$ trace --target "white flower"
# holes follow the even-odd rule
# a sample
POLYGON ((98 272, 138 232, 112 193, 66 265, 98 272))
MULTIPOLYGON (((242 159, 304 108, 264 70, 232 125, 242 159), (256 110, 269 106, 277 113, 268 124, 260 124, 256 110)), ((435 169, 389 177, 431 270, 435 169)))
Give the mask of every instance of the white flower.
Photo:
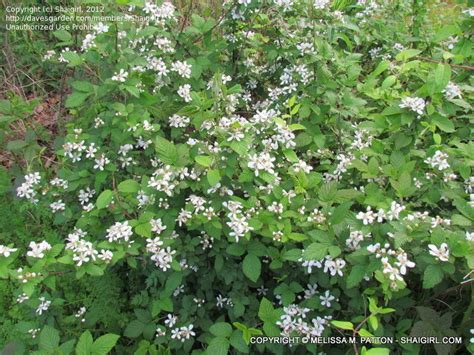
POLYGON ((123 240, 123 241, 128 242, 130 238, 133 234, 132 229, 131 225, 130 227, 128 220, 124 222, 116 222, 114 225, 107 229, 107 234, 106 238, 107 238, 109 242, 119 242, 123 240))
POLYGON ((36 312, 38 315, 42 315, 43 313, 44 312, 48 310, 51 304, 51 301, 45 299, 45 297, 41 297, 38 299, 42 302, 40 304, 36 310, 36 312))
POLYGON ((187 340, 191 337, 196 335, 194 331, 192 330, 194 326, 191 323, 190 325, 181 327, 182 328, 176 328, 172 330, 172 333, 171 338, 174 339, 182 341, 180 342, 184 342, 187 340))
POLYGON ((112 251, 108 250, 101 249, 100 254, 99 252, 98 258, 106 263, 110 263, 113 257, 113 255, 112 251))
POLYGON ((43 60, 48 60, 50 59, 56 54, 54 50, 48 50, 45 54, 43 58, 43 60))
POLYGON ((430 165, 431 165, 432 168, 436 168, 441 171, 449 168, 450 166, 447 160, 448 156, 447 154, 438 150, 437 150, 433 156, 426 159, 424 162, 430 165))
POLYGON ((331 308, 331 301, 335 300, 335 298, 332 294, 331 296, 329 289, 328 291, 327 289, 324 295, 320 295, 321 305, 322 305, 329 308, 330 306, 331 308))
POLYGON ((304 173, 309 174, 313 169, 313 167, 309 165, 304 161, 303 160, 299 160, 297 164, 296 162, 293 166, 293 168, 297 173, 301 171, 306 172, 304 173))
POLYGON ((3 257, 8 257, 13 253, 17 251, 17 248, 12 248, 2 245, 0 245, 0 255, 5 256, 3 257))
POLYGON ((451 99, 453 99, 457 97, 460 99, 462 98, 462 93, 460 87, 455 84, 451 82, 450 81, 443 91, 443 94, 444 92, 446 98, 451 99))
POLYGON ((109 28, 109 26, 102 23, 103 22, 98 22, 93 28, 98 34, 103 33, 104 33, 108 32, 109 28))
POLYGON ((178 317, 168 313, 167 318, 164 322, 167 327, 172 328, 176 323, 178 319, 178 317))
POLYGON ((125 69, 119 69, 121 70, 117 73, 116 71, 114 74, 114 76, 110 79, 114 81, 125 82, 129 74, 129 73, 124 70, 125 69))
POLYGON ((62 202, 62 200, 59 200, 50 204, 50 208, 51 208, 53 212, 62 211, 66 210, 65 209, 65 203, 62 202))
POLYGON ((328 5, 330 2, 330 0, 314 0, 314 7, 317 9, 323 9, 328 6, 328 5))
POLYGON ((28 295, 25 293, 23 293, 17 297, 16 302, 19 303, 23 303, 25 301, 29 299, 28 295))
MULTIPOLYGON (((470 17, 474 17, 474 7, 470 7, 472 8, 469 8, 463 11, 463 13, 464 13, 470 16, 470 17)), ((472 328, 471 330, 471 334, 474 334, 474 332, 472 328)), ((474 338, 472 338, 471 341, 471 343, 474 343, 474 341, 472 339, 474 339, 474 338)))
POLYGON ((416 113, 420 116, 424 114, 424 110, 426 105, 425 101, 421 98, 417 97, 405 97, 404 99, 403 97, 401 104, 398 106, 401 108, 408 108, 412 111, 416 113))
POLYGON ((223 308, 226 303, 228 300, 228 299, 223 297, 223 296, 219 294, 216 298, 216 306, 219 308, 223 308))
POLYGON ((190 94, 191 90, 191 86, 188 84, 184 84, 179 87, 177 92, 180 97, 186 102, 190 102, 192 99, 190 94))
POLYGON ((371 208, 369 205, 366 210, 366 212, 359 212, 356 216, 357 219, 362 220, 364 225, 372 224, 376 219, 377 215, 371 208))
POLYGON ((184 128, 188 126, 190 122, 190 118, 186 117, 187 116, 182 116, 175 114, 168 119, 171 127, 180 128, 184 128))
MULTIPOLYGON (((472 242, 474 242, 474 232, 467 232, 467 230, 465 234, 466 236, 466 240, 472 242)), ((1 250, 1 246, 0 249, 1 250)), ((0 252, 1 255, 1 251, 0 252)))
POLYGON ((49 250, 52 248, 50 244, 45 241, 40 242, 42 243, 37 243, 33 241, 29 242, 29 247, 31 250, 27 252, 27 256, 36 258, 40 258, 40 259, 44 257, 44 252, 49 250))
POLYGON ((307 288, 304 292, 305 295, 304 296, 305 299, 309 299, 313 297, 317 292, 317 289, 318 285, 316 284, 309 284, 308 283, 307 288))
POLYGON ((166 231, 166 226, 163 225, 161 218, 157 218, 159 219, 152 219, 150 220, 151 228, 152 231, 158 234, 161 234, 165 229, 166 231))
POLYGON ((405 275, 407 270, 406 271, 407 266, 409 268, 413 268, 417 265, 415 263, 409 260, 408 261, 408 257, 407 253, 403 252, 397 256, 397 260, 398 260, 395 264, 398 266, 402 275, 405 275))
POLYGON ((188 80, 191 76, 191 72, 192 66, 189 64, 185 62, 179 61, 177 61, 171 64, 171 70, 176 72, 181 76, 184 78, 188 78, 188 80))
POLYGON ((93 168, 98 170, 103 171, 105 166, 110 163, 110 160, 104 155, 106 154, 101 154, 101 156, 97 159, 95 159, 95 163, 96 163, 93 168))
POLYGON ((42 330, 39 328, 32 328, 34 329, 29 329, 28 332, 34 340, 35 337, 36 339, 37 334, 42 330))
POLYGON ((261 152, 263 153, 251 155, 249 158, 248 167, 254 170, 255 170, 255 175, 259 177, 259 172, 260 170, 265 171, 271 174, 275 173, 274 172, 273 167, 274 169, 274 165, 273 163, 276 159, 277 158, 271 156, 270 154, 266 152, 261 152))
POLYGON ((95 45, 94 41, 96 37, 96 35, 92 33, 93 34, 87 34, 84 39, 82 43, 81 49, 82 51, 86 51, 91 48, 94 47, 95 47, 95 45))
POLYGON ((447 244, 446 243, 442 243, 439 248, 434 245, 435 244, 430 244, 428 245, 429 251, 430 254, 434 256, 439 260, 445 262, 449 260, 449 249, 447 244))

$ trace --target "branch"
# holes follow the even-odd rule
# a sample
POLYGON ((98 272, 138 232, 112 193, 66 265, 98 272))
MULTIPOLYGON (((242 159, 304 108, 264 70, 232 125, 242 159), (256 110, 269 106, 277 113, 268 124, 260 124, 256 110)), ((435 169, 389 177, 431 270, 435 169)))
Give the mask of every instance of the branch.
POLYGON ((422 57, 417 57, 419 56, 415 57, 415 58, 420 60, 435 63, 442 64, 446 64, 452 67, 469 70, 474 70, 474 66, 460 65, 447 63, 439 61, 430 58, 422 57))

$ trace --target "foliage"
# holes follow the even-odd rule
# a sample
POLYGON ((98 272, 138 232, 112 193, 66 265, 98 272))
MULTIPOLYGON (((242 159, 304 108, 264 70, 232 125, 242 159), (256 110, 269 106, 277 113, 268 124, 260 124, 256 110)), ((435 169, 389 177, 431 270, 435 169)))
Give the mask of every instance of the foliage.
MULTIPOLYGON (((363 354, 387 354, 391 349, 406 353, 472 351, 468 330, 473 327, 474 194, 472 128, 472 57, 472 17, 465 6, 458 19, 431 32, 425 30, 426 11, 418 3, 359 1, 238 1, 225 3, 221 17, 180 16, 171 3, 150 4, 139 1, 119 1, 105 5, 105 14, 149 16, 145 23, 131 20, 97 24, 77 45, 70 31, 55 31, 55 50, 45 53, 51 66, 75 70, 68 84, 73 90, 64 103, 73 119, 67 123, 67 133, 56 151, 58 166, 43 168, 36 159, 28 159, 26 175, 10 182, 11 171, 0 170, 3 204, 16 213, 1 212, 2 225, 12 226, 3 232, 0 252, 1 306, 9 312, 3 316, 5 348, 20 353, 104 354, 108 352, 145 354, 308 353, 348 351, 346 344, 299 344, 290 348, 277 344, 251 344, 253 336, 355 336, 360 337, 463 336, 462 344, 435 344, 422 348, 420 344, 355 345, 353 351, 363 354)), ((9 120, 30 109, 14 99, 1 102, 0 110, 9 120), (26 108, 9 116, 13 104, 26 108)))

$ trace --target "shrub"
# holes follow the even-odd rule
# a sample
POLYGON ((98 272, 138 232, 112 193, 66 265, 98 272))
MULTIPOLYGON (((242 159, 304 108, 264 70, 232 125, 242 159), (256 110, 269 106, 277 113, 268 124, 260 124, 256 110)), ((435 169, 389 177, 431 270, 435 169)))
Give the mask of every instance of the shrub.
MULTIPOLYGON (((72 116, 64 142, 57 152, 60 162, 58 170, 31 171, 17 183, 15 194, 37 211, 50 211, 57 236, 35 235, 25 246, 10 240, 1 248, 0 277, 13 279, 23 320, 17 324, 25 348, 47 352, 107 353, 115 344, 116 353, 268 353, 342 351, 353 348, 345 344, 300 344, 289 347, 278 344, 249 344, 251 336, 387 336, 396 338, 425 335, 464 336, 463 345, 434 344, 437 354, 468 348, 472 307, 473 230, 472 124, 472 68, 464 64, 472 59, 472 18, 468 12, 461 14, 460 21, 426 34, 418 16, 411 29, 404 26, 412 13, 400 2, 381 5, 371 1, 283 1, 261 2, 240 0, 226 4, 221 19, 204 18, 194 13, 188 21, 180 19, 171 3, 107 7, 108 14, 149 16, 148 22, 124 21, 97 24, 76 49, 68 31, 55 32, 62 50, 48 55, 55 65, 74 68, 73 92, 65 102, 72 116)), ((352 345, 355 353, 388 354, 390 348, 409 353, 420 352, 420 344, 352 345)))

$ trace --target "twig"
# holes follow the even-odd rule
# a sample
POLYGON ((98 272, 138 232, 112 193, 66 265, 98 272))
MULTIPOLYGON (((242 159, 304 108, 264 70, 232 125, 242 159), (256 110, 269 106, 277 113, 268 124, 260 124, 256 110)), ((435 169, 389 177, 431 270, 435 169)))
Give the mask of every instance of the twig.
POLYGON ((214 26, 204 33, 203 33, 192 42, 195 43, 202 39, 204 36, 210 33, 217 27, 218 27, 227 16, 236 6, 236 5, 234 2, 229 8, 219 19, 214 26))
POLYGON ((421 60, 434 63, 443 64, 449 65, 449 66, 462 69, 470 70, 474 70, 474 66, 460 65, 448 63, 443 62, 435 60, 430 58, 416 56, 415 58, 421 60))

